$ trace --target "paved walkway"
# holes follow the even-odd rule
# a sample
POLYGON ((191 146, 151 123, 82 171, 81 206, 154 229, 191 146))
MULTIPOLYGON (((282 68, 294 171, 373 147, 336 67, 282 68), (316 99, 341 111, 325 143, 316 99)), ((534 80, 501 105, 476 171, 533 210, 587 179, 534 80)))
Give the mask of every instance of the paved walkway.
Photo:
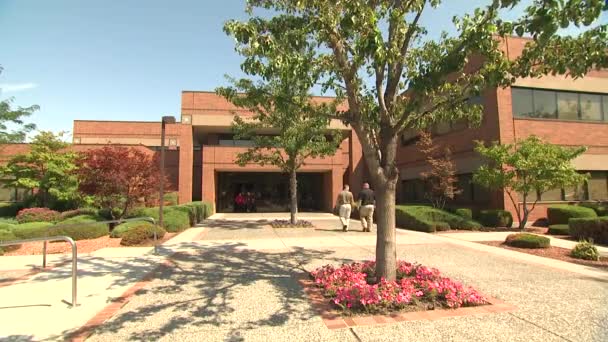
MULTIPOLYGON (((162 256, 174 255, 175 266, 166 268, 90 337, 91 341, 143 340, 242 341, 472 341, 608 341, 608 272, 479 244, 450 237, 398 230, 398 257, 440 268, 442 272, 477 288, 484 293, 517 306, 516 312, 444 319, 439 321, 421 321, 329 331, 309 303, 296 279, 306 271, 324 264, 374 258, 375 233, 362 233, 354 220, 351 231, 344 234, 335 218, 326 217, 314 221, 318 229, 271 229, 253 216, 240 220, 209 220, 202 227, 188 230, 163 245, 160 251, 162 256)), ((61 300, 69 300, 69 267, 63 266, 41 274, 21 283, 0 288, 0 323, 0 336, 20 340, 56 339, 81 326, 98 312, 113 298, 121 294, 161 261, 161 257, 152 255, 150 248, 122 249, 103 250, 79 258, 79 307, 72 309, 61 300)), ((24 257, 14 264, 36 263, 41 258, 24 257)), ((13 263, 0 256, 0 270, 13 263)))
MULTIPOLYGON (((457 232, 459 233, 441 233, 437 234, 440 235, 456 239, 467 241, 504 241, 509 234, 513 234, 513 232, 469 232, 464 233, 457 232)), ((561 238, 557 238, 553 236, 543 235, 544 236, 550 238, 552 247, 553 246, 569 249, 572 249, 577 243, 576 241, 568 240, 561 238)), ((602 256, 608 256, 608 247, 596 246, 598 250, 602 256)))

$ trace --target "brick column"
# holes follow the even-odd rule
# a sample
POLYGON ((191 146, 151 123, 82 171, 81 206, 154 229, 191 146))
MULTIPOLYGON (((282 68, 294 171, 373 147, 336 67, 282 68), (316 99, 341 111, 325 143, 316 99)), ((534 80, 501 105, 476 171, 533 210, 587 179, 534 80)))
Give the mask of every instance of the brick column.
POLYGON ((215 193, 216 184, 215 173, 215 169, 214 164, 205 163, 203 158, 202 171, 202 200, 205 201, 211 202, 215 209, 215 200, 216 202, 215 193))
POLYGON ((351 191, 356 197, 358 193, 362 188, 363 183, 366 176, 366 166, 365 161, 363 157, 362 148, 358 137, 354 130, 350 130, 349 143, 349 184, 351 191))
POLYGON ((192 201, 192 187, 193 155, 193 146, 192 125, 180 124, 179 127, 179 197, 179 203, 186 203, 192 201))

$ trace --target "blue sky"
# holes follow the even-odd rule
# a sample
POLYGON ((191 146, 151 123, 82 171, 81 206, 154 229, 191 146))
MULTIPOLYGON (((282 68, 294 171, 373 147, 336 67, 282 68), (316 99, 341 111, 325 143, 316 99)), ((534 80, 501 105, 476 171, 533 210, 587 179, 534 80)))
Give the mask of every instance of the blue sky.
MULTIPOLYGON (((147 0, 104 1, 96 0, 55 0, 51 1, 19 0, 0 0, 0 65, 5 69, 0 76, 1 98, 14 97, 16 105, 38 104, 41 108, 31 119, 40 129, 58 131, 71 131, 73 119, 135 120, 154 121, 167 114, 179 115, 181 90, 212 90, 226 83, 224 75, 240 76, 240 57, 235 53, 233 40, 222 32, 223 23, 230 18, 245 19, 244 0, 177 0, 169 1, 147 0)), ((440 9, 426 15, 423 19, 429 25, 431 36, 451 28, 451 16, 470 11, 484 0, 446 1, 440 9)), ((519 11, 507 14, 516 17, 519 11)), ((606 22, 606 12, 600 21, 606 22)))

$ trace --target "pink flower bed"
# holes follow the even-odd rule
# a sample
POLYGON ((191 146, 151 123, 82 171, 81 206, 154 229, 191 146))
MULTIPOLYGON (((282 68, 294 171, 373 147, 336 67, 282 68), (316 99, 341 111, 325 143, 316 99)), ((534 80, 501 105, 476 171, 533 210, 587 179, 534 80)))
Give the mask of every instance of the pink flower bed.
POLYGON ((397 267, 397 281, 387 281, 381 278, 379 283, 372 284, 370 281, 375 278, 375 261, 367 261, 362 263, 345 264, 337 268, 331 265, 321 267, 311 272, 316 284, 324 290, 324 296, 331 298, 332 302, 345 311, 363 311, 367 312, 390 311, 421 308, 454 308, 487 304, 486 299, 474 289, 442 276, 437 269, 427 267, 398 260, 397 267))

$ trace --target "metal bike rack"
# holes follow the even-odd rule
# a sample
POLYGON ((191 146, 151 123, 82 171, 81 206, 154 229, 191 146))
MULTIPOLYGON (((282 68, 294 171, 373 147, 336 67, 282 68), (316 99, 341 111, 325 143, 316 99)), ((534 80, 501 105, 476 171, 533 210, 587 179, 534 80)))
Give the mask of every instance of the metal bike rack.
MULTIPOLYGON (((55 236, 51 237, 45 237, 8 241, 0 241, 0 247, 7 246, 15 245, 19 245, 25 243, 33 242, 44 241, 45 245, 47 241, 65 241, 70 243, 72 251, 72 297, 71 308, 75 307, 77 304, 77 246, 73 239, 69 237, 65 236, 55 236)), ((46 253, 43 258, 46 260, 46 253)))
MULTIPOLYGON (((64 241, 70 243, 72 251, 72 299, 71 308, 75 307, 77 304, 77 246, 74 240, 67 236, 48 236, 44 237, 18 240, 6 241, 0 241, 0 247, 15 245, 19 245, 25 243, 43 241, 43 258, 42 269, 46 268, 47 260, 47 243, 50 241, 64 241)), ((52 226, 47 229, 47 236, 51 230, 49 229, 60 227, 64 228, 67 227, 79 227, 96 224, 121 223, 136 221, 144 221, 149 222, 155 225, 156 223, 155 219, 151 217, 139 217, 141 218, 136 218, 117 220, 101 221, 97 221, 89 223, 84 223, 68 224, 52 226)), ((157 235, 156 230, 154 230, 154 254, 158 254, 157 235)))

